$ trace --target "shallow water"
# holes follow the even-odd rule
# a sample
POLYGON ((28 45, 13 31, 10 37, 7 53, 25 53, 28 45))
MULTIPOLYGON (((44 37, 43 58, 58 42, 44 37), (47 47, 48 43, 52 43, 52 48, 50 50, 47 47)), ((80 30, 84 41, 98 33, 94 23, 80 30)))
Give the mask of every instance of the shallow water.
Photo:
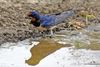
POLYGON ((38 42, 41 42, 37 45, 32 47, 30 51, 32 55, 30 59, 26 60, 26 63, 30 65, 35 65, 39 63, 40 61, 41 60, 45 57, 59 49, 63 47, 65 47, 65 46, 58 43, 57 43, 51 39, 43 39, 38 42))
POLYGON ((84 30, 71 31, 67 31, 65 30, 61 32, 58 33, 58 35, 62 35, 64 36, 55 37, 55 41, 56 39, 59 43, 59 41, 62 42, 67 43, 65 44, 70 44, 74 46, 76 47, 74 48, 83 49, 87 49, 96 50, 100 50, 100 31, 92 31, 84 29, 84 30))

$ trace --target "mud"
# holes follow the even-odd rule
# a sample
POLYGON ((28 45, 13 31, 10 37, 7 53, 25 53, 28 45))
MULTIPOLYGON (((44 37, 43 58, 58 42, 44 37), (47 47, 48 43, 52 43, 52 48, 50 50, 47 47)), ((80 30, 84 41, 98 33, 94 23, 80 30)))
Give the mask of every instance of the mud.
POLYGON ((62 11, 61 8, 59 8, 58 6, 57 4, 56 6, 53 4, 50 5, 46 4, 41 4, 38 2, 39 3, 35 3, 30 0, 30 2, 26 0, 22 1, 18 0, 12 0, 14 1, 10 0, 1 0, 0 3, 0 44, 7 42, 16 42, 32 37, 32 36, 34 33, 33 27, 29 24, 30 20, 26 19, 25 18, 28 12, 33 10, 37 10, 41 13, 45 14, 46 12, 46 14, 51 13, 59 12, 58 9, 60 9, 61 12, 62 11), (54 6, 58 8, 55 9, 53 8, 54 6), (45 12, 44 10, 45 8, 45 12))
POLYGON ((76 11, 76 15, 80 10, 86 10, 90 11, 91 9, 92 13, 94 13, 96 15, 97 19, 99 19, 100 13, 99 14, 100 9, 99 5, 100 6, 99 2, 100 2, 99 0, 92 1, 90 0, 87 1, 87 0, 86 1, 84 0, 77 0, 79 1, 73 0, 74 1, 66 0, 61 0, 60 2, 56 2, 56 0, 52 1, 54 2, 50 2, 50 0, 46 0, 48 1, 45 3, 44 2, 46 1, 42 0, 41 1, 40 3, 39 0, 37 0, 37 3, 32 2, 32 0, 28 1, 26 0, 22 1, 24 0, 1 0, 0 3, 0 44, 7 42, 17 42, 21 40, 25 40, 24 39, 32 37, 32 34, 34 34, 34 31, 31 25, 29 24, 30 20, 26 19, 25 20, 26 15, 29 11, 36 10, 43 14, 52 14, 64 11, 70 9, 72 9, 76 11), (88 6, 88 10, 87 8, 88 6))

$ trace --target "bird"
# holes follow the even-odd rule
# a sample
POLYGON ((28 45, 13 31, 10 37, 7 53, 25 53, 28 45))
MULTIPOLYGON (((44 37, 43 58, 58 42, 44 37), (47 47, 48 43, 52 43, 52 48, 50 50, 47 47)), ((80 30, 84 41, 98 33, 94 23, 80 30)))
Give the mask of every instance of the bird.
POLYGON ((33 26, 33 28, 39 29, 37 30, 43 33, 46 32, 50 32, 50 36, 53 36, 54 34, 53 29, 55 29, 58 25, 63 24, 61 23, 70 17, 74 16, 75 14, 74 10, 67 10, 59 13, 53 14, 41 14, 37 11, 34 10, 30 12, 27 14, 27 17, 31 18, 30 24, 34 25, 33 26))

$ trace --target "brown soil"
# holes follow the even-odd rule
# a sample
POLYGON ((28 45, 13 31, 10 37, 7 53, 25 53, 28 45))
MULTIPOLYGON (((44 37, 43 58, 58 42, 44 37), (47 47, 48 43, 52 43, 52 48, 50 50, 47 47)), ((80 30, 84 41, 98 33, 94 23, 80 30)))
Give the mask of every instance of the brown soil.
MULTIPOLYGON (((13 42, 26 39, 26 38, 30 38, 32 36, 33 32, 33 27, 31 27, 30 23, 29 25, 30 20, 26 19, 25 18, 28 12, 34 10, 36 10, 43 14, 52 14, 61 12, 66 10, 71 9, 75 10, 76 14, 80 12, 82 10, 89 11, 90 14, 91 12, 98 18, 96 19, 100 19, 100 0, 76 0, 78 1, 74 0, 61 0, 59 4, 57 0, 52 0, 55 1, 56 2, 51 2, 51 4, 49 4, 48 5, 48 1, 52 1, 51 0, 47 0, 47 2, 47 3, 40 3, 40 2, 35 4, 34 5, 32 1, 31 3, 32 0, 30 0, 30 3, 28 2, 29 0, 23 0, 25 1, 21 0, 0 0, 0 44, 7 42, 11 42, 9 41, 13 42), (5 30, 7 31, 4 31, 5 30), (13 32, 10 32, 11 31, 13 32)), ((81 17, 78 17, 79 20, 80 18, 82 21, 81 17)), ((41 0, 42 1, 46 2, 45 1, 45 0, 41 0)), ((75 17, 76 20, 77 17, 75 17)), ((38 0, 36 0, 38 1, 40 1, 38 0)))

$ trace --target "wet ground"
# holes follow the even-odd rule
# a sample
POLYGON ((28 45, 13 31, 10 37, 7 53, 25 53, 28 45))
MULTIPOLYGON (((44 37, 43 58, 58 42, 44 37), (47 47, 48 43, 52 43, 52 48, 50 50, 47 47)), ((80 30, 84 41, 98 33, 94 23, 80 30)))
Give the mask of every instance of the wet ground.
POLYGON ((42 39, 35 41, 34 40, 32 45, 28 45, 30 44, 30 39, 16 43, 6 43, 2 45, 1 44, 0 53, 0 67, 100 67, 100 30, 99 32, 100 27, 99 25, 95 25, 95 26, 91 28, 89 27, 83 30, 70 31, 64 30, 61 31, 56 33, 55 37, 51 39, 49 38, 42 39), (26 63, 25 61, 26 59, 26 63))

